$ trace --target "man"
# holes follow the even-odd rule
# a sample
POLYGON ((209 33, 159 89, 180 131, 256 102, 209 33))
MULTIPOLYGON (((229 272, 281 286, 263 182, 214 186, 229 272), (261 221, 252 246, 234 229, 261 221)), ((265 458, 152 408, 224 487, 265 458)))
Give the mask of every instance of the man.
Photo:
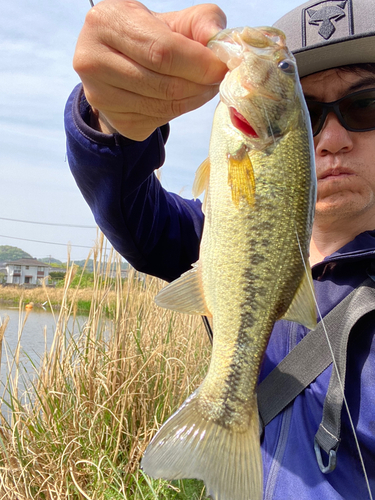
MULTIPOLYGON (((225 15, 215 5, 200 5, 177 13, 153 14, 136 1, 106 0, 90 11, 78 41, 74 64, 84 85, 75 89, 66 106, 66 123, 69 162, 72 172, 100 227, 117 250, 138 269, 171 281, 197 261, 203 220, 199 201, 186 200, 163 190, 152 172, 164 162, 164 144, 168 138, 170 120, 203 104, 215 94, 226 69, 205 46, 210 37, 225 26, 225 15)), ((295 53, 304 92, 308 102, 313 125, 318 185, 318 195, 310 254, 315 288, 320 312, 324 317, 372 273, 371 264, 375 250, 375 92, 355 93, 375 89, 375 11, 372 0, 309 1, 285 16, 275 25, 286 32, 288 45, 295 53), (323 106, 341 99, 336 105, 323 106)), ((375 494, 375 350, 373 318, 370 314, 359 320, 349 339, 346 366, 346 396, 369 481, 365 477, 347 413, 343 410, 339 445, 328 457, 313 443, 322 418, 323 407, 333 367, 326 369, 265 427, 262 439, 264 474, 264 498, 276 500, 296 499, 355 500, 371 498, 370 490, 375 494), (337 466, 332 463, 337 451, 337 466)), ((263 364, 260 380, 264 380, 273 369, 307 334, 306 328, 281 320, 275 324, 263 364)))

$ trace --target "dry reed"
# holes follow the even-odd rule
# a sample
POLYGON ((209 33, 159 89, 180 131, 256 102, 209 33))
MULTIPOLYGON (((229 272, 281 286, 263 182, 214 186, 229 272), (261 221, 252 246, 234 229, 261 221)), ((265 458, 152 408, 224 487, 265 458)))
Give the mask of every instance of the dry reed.
MULTIPOLYGON (((199 384, 205 373, 210 348, 200 318, 180 315, 155 307, 153 299, 162 283, 154 278, 147 278, 145 282, 130 278, 124 285, 118 272, 115 285, 115 307, 113 319, 109 320, 104 313, 110 290, 109 279, 102 278, 103 265, 101 247, 94 252, 95 270, 95 281, 92 293, 90 314, 81 332, 67 330, 68 319, 74 317, 79 288, 70 296, 69 283, 73 277, 74 266, 67 275, 59 312, 56 318, 56 329, 52 347, 44 355, 33 379, 23 382, 29 384, 25 394, 18 394, 20 366, 17 351, 14 360, 16 371, 7 383, 0 429, 0 500, 59 499, 92 499, 98 500, 117 499, 202 498, 202 485, 178 482, 172 486, 163 481, 150 481, 139 469, 140 459, 151 437, 163 422, 199 384), (10 419, 4 411, 5 401, 10 409, 10 419)), ((118 258, 114 255, 106 264, 107 277, 111 266, 118 258)), ((5 324, 0 331, 0 336, 6 332, 5 324)), ((21 323, 19 337, 23 338, 21 323)), ((44 289, 47 299, 50 290, 44 289)))
MULTIPOLYGON (((5 302, 18 302, 21 296, 23 301, 26 303, 32 301, 36 304, 41 304, 45 302, 46 298, 46 293, 44 288, 40 287, 29 289, 25 289, 15 286, 7 286, 5 287, 0 287, 0 299, 5 302)), ((75 289, 66 290, 62 288, 49 288, 48 296, 52 304, 60 304, 64 300, 70 302, 75 294, 75 289)), ((76 300, 90 301, 92 296, 92 289, 79 289, 77 293, 76 300)), ((115 291, 109 290, 109 297, 114 300, 116 299, 115 291)))

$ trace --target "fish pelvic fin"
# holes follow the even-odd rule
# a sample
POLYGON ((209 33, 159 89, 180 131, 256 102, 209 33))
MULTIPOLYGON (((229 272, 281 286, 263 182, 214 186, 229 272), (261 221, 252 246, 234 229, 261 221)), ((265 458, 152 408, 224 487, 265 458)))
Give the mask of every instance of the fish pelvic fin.
POLYGON ((201 414, 198 407, 199 390, 191 395, 174 415, 164 424, 148 446, 141 463, 141 467, 146 474, 154 478, 174 479, 193 478, 203 480, 206 487, 206 494, 211 496, 213 500, 261 500, 263 487, 261 454, 260 450, 258 410, 255 397, 253 415, 246 430, 236 432, 230 428, 221 426, 214 421, 204 418, 201 414))
POLYGON ((204 197, 202 209, 203 213, 205 213, 207 195, 207 191, 209 183, 210 172, 211 166, 209 158, 206 158, 201 164, 198 168, 196 172, 192 190, 193 196, 195 200, 201 194, 205 191, 205 195, 204 197))
POLYGON ((254 206, 255 200, 255 180, 253 166, 246 150, 243 150, 235 155, 228 155, 228 183, 231 188, 232 200, 235 206, 238 206, 241 198, 244 198, 250 206, 254 206))
POLYGON ((169 284, 158 293, 155 298, 155 302, 158 306, 187 314, 191 314, 211 316, 212 315, 207 306, 205 301, 200 268, 199 261, 194 264, 192 269, 184 273, 176 280, 169 284))
POLYGON ((313 283, 310 267, 308 263, 306 270, 291 304, 285 314, 282 318, 290 321, 294 321, 303 325, 312 330, 317 326, 317 319, 316 300, 314 296, 313 287, 312 283, 313 283))

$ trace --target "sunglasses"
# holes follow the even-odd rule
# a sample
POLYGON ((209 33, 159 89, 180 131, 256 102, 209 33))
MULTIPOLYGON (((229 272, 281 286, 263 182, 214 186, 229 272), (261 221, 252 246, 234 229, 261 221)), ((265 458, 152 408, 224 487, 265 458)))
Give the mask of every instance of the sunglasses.
POLYGON ((375 89, 366 89, 348 95, 333 102, 322 102, 306 99, 307 107, 310 115, 313 134, 315 136, 320 132, 327 116, 329 112, 334 112, 342 126, 347 130, 352 131, 369 131, 375 129, 375 89))

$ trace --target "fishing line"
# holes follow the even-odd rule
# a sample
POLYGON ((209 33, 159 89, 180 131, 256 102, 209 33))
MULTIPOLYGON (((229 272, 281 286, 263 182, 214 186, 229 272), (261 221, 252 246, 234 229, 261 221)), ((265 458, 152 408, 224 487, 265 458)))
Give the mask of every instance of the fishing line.
MULTIPOLYGON (((329 348, 333 363, 334 368, 336 372, 341 392, 343 396, 343 401, 348 414, 348 416, 353 435, 356 445, 362 469, 364 474, 366 486, 368 491, 370 500, 374 500, 372 494, 367 473, 358 439, 345 394, 343 385, 335 358, 333 350, 323 318, 315 296, 315 291, 314 287, 303 253, 295 221, 294 219, 295 232, 297 239, 299 249, 306 274, 307 275, 310 288, 313 295, 316 307, 329 348)), ((270 127, 271 125, 263 99, 262 101, 264 113, 270 127)), ((273 133, 272 134, 274 145, 276 145, 276 139, 273 133)))
POLYGON ((347 411, 350 424, 353 434, 359 456, 360 461, 365 478, 366 485, 368 490, 370 500, 373 500, 373 498, 366 469, 363 458, 355 428, 349 408, 345 394, 343 384, 339 372, 337 364, 335 359, 333 350, 328 334, 317 300, 316 301, 314 286, 309 273, 303 254, 298 234, 296 224, 295 227, 295 232, 297 239, 299 249, 311 291, 312 291, 315 303, 322 326, 323 330, 324 331, 333 362, 333 365, 337 375, 339 384, 343 397, 344 404, 347 411))
MULTIPOLYGON (((328 333, 315 296, 314 286, 309 273, 303 254, 297 230, 295 225, 295 232, 299 249, 306 274, 308 278, 309 285, 313 295, 315 304, 318 312, 318 316, 320 319, 326 338, 332 359, 334 368, 336 372, 343 397, 344 404, 347 411, 350 424, 358 452, 361 465, 365 478, 366 485, 369 495, 370 500, 374 500, 372 494, 367 473, 358 439, 345 394, 343 385, 334 355, 332 346, 328 336, 328 333)), ((203 321, 206 327, 206 329, 212 344, 212 331, 206 317, 203 317, 203 321)), ((265 116, 271 128, 271 124, 265 107, 263 104, 263 108, 265 112, 265 116)), ((272 132, 272 137, 274 145, 278 144, 273 133, 272 132)), ((91 7, 95 6, 93 0, 89 0, 91 7)))

